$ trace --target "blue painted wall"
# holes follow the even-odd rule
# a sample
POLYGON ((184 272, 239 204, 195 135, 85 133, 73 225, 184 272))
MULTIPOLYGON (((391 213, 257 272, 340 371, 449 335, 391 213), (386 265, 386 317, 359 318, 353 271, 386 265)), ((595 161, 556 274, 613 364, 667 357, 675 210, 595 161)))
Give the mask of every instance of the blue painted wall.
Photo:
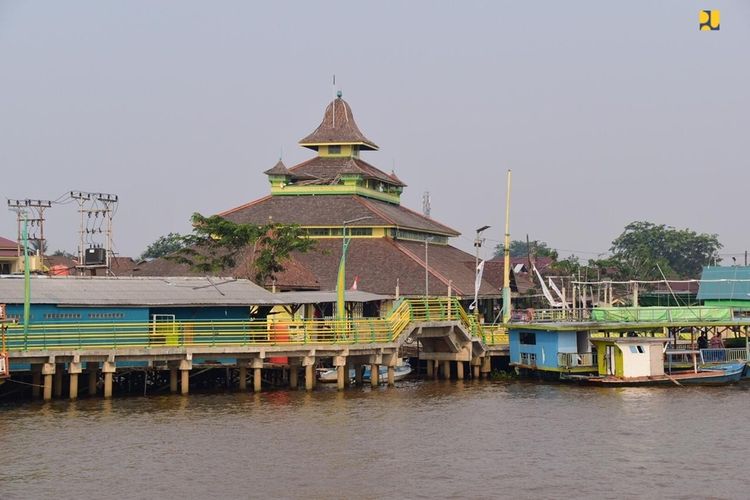
POLYGON ((541 369, 555 369, 559 367, 557 356, 558 352, 565 352, 572 353, 577 352, 576 332, 566 332, 535 330, 527 330, 521 329, 509 329, 510 357, 510 363, 520 363, 521 357, 521 353, 527 353, 536 355, 536 366, 541 369), (524 344, 520 343, 521 332, 536 334, 536 344, 532 345, 524 344))
MULTIPOLYGON (((53 304, 31 304, 30 311, 30 319, 31 323, 68 322, 92 322, 133 321, 149 321, 148 307, 59 307, 53 304)), ((9 304, 6 311, 10 317, 15 317, 21 321, 23 317, 23 304, 9 304)))

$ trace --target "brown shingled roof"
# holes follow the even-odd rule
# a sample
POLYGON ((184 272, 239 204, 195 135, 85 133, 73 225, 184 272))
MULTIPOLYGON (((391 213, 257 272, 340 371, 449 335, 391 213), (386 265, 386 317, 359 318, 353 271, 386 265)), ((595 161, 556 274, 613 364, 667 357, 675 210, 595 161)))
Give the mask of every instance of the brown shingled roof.
MULTIPOLYGON (((346 268, 346 283, 347 289, 358 275, 358 289, 374 293, 394 295, 397 281, 401 295, 414 296, 424 295, 425 272, 424 267, 424 243, 408 241, 398 241, 387 238, 355 238, 351 242, 347 255, 346 268)), ((454 247, 443 245, 429 245, 428 253, 430 294, 447 294, 448 281, 452 281, 453 293, 462 296, 473 296, 475 275, 473 269, 473 256, 454 247), (469 269, 465 264, 469 260, 472 265, 469 269)), ((335 290, 338 266, 341 255, 341 239, 325 239, 318 241, 315 250, 304 254, 295 254, 294 258, 301 262, 317 276, 322 290, 335 290)), ((483 280, 480 290, 482 296, 500 296, 500 291, 483 280)))
POLYGON ((327 144, 341 144, 350 143, 359 144, 361 149, 366 150, 377 150, 378 146, 364 136, 356 124, 350 107, 347 102, 339 97, 331 102, 326 108, 323 119, 321 123, 314 132, 299 141, 300 145, 316 150, 318 149, 318 145, 327 144))
POLYGON ((337 226, 347 219, 369 218, 353 223, 359 226, 392 226, 453 236, 460 235, 457 231, 404 207, 355 195, 322 195, 320 196, 267 196, 256 201, 219 214, 231 221, 241 223, 266 224, 271 220, 276 223, 285 224, 298 224, 304 226, 337 226))
MULTIPOLYGON (((319 290, 319 284, 315 276, 301 261, 291 259, 283 262, 284 270, 275 274, 276 285, 279 290, 319 290)), ((148 261, 140 262, 133 270, 131 275, 138 276, 202 276, 206 273, 197 272, 190 269, 189 265, 165 258, 159 258, 148 261)), ((221 273, 223 275, 230 275, 235 277, 246 278, 246 269, 243 263, 239 263, 238 265, 221 273)), ((269 289, 272 285, 272 279, 264 284, 269 289)))
POLYGON ((359 158, 343 157, 325 157, 317 156, 290 168, 289 171, 293 176, 301 178, 315 178, 326 184, 330 183, 340 175, 346 173, 356 173, 361 174, 364 178, 379 180, 389 184, 403 187, 406 186, 403 182, 394 175, 388 174, 359 158))
POLYGON ((275 164, 276 165, 270 169, 265 171, 264 174, 269 175, 292 175, 281 159, 275 164))

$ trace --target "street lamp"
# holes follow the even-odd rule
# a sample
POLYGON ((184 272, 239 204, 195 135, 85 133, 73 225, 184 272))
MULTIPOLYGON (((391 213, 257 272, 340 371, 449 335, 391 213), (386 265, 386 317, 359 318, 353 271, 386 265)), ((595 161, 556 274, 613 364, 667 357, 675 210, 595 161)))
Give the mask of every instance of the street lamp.
POLYGON ((432 236, 428 236, 426 235, 424 240, 425 246, 425 298, 429 298, 429 274, 428 253, 428 243, 434 239, 432 236))
POLYGON ((342 255, 338 271, 336 291, 337 293, 337 312, 336 310, 337 319, 345 319, 345 314, 344 310, 345 306, 345 269, 346 255, 351 237, 350 234, 348 239, 346 234, 347 225, 364 220, 373 218, 370 216, 364 216, 354 219, 343 221, 342 226, 342 255))
POLYGON ((476 229, 476 237, 474 241, 474 245, 476 249, 475 260, 475 293, 473 307, 474 305, 474 313, 478 321, 479 317, 478 296, 478 292, 480 287, 479 264, 479 255, 481 246, 483 245, 484 239, 480 236, 482 232, 490 228, 492 226, 486 225, 476 229))

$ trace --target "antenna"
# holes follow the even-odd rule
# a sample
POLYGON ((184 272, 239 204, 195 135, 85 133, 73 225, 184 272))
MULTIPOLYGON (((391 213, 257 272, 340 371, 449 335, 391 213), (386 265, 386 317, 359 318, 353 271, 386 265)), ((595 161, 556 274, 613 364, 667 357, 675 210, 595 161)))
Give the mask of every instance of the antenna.
POLYGON ((430 192, 426 190, 423 194, 422 199, 422 207, 423 215, 426 217, 430 217, 431 209, 431 199, 430 192))
POLYGON ((336 97, 336 81, 335 74, 333 74, 332 88, 333 92, 332 107, 332 125, 335 129, 335 127, 336 97))

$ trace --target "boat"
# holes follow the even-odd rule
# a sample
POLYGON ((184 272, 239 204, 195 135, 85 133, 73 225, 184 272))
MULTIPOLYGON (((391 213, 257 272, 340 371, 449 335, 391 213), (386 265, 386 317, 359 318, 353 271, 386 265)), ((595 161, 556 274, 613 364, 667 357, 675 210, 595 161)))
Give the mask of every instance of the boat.
MULTIPOLYGON (((333 383, 337 381, 337 368, 319 368, 317 372, 317 380, 324 383, 333 383)), ((394 381, 400 381, 410 374, 412 370, 408 360, 402 360, 400 364, 395 367, 394 381)), ((387 383, 387 366, 380 365, 379 370, 379 379, 380 383, 387 383)), ((371 375, 371 369, 369 365, 365 365, 363 372, 363 381, 370 381, 371 375)), ((349 380, 356 380, 356 373, 354 368, 349 369, 349 380)))
POLYGON ((746 362, 737 362, 700 366, 697 361, 701 351, 693 350, 666 351, 665 339, 647 338, 598 338, 591 340, 599 354, 596 374, 565 374, 564 379, 590 385, 610 386, 695 385, 723 385, 735 383, 741 379, 747 368, 746 362), (672 356, 689 357, 693 360, 693 369, 673 371, 670 369, 672 356), (669 369, 665 370, 665 358, 669 369))
POLYGON ((717 365, 710 368, 701 368, 697 371, 678 371, 656 375, 636 377, 622 377, 611 375, 597 375, 591 376, 567 375, 566 379, 590 385, 609 386, 654 386, 661 385, 665 386, 682 385, 726 385, 735 383, 740 381, 747 367, 746 363, 729 363, 725 365, 717 365))

